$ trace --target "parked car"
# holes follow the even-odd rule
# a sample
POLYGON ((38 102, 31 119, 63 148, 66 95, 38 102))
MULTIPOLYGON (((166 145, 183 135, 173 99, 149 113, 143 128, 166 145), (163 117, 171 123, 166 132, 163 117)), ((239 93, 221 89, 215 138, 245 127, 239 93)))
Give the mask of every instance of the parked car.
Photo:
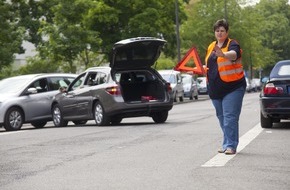
POLYGON ((251 85, 252 91, 256 92, 261 91, 262 87, 262 83, 260 79, 258 78, 252 78, 251 83, 251 85))
POLYGON ((168 82, 170 83, 172 88, 173 94, 174 102, 177 102, 178 100, 182 102, 184 99, 184 91, 182 82, 181 73, 179 71, 171 70, 158 70, 159 74, 168 82))
POLYGON ((286 120, 290 120, 290 60, 284 60, 276 63, 272 69, 268 80, 265 84, 260 94, 260 122, 262 128, 271 128, 273 125, 273 123, 280 123, 281 119, 286 120))
POLYGON ((25 123, 30 123, 36 128, 40 128, 45 126, 47 122, 52 120, 51 111, 51 105, 53 96, 57 94, 60 87, 66 88, 70 83, 78 75, 70 74, 30 74, 7 78, 0 81, 0 126, 4 126, 7 131, 12 131, 21 129, 22 125, 25 123))
POLYGON ((145 116, 151 117, 155 123, 164 123, 167 119, 169 110, 173 108, 172 90, 169 83, 162 78, 155 69, 151 68, 158 58, 162 48, 166 41, 160 39, 148 37, 141 37, 123 40, 114 44, 110 57, 110 67, 93 67, 88 69, 79 75, 70 85, 67 90, 56 95, 51 107, 53 118, 53 122, 55 126, 66 126, 70 120, 77 124, 83 124, 90 120, 95 120, 96 125, 101 126, 112 124, 119 124, 123 118, 145 116))
POLYGON ((197 77, 198 87, 198 92, 200 95, 204 94, 208 94, 207 84, 207 80, 206 77, 197 77))
POLYGON ((184 97, 186 97, 190 99, 191 100, 195 99, 196 101, 198 98, 198 87, 197 82, 193 77, 192 75, 183 73, 181 74, 183 86, 184 92, 184 97))
POLYGON ((251 80, 247 77, 245 77, 246 83, 246 92, 250 93, 251 91, 252 93, 252 85, 251 80))
POLYGON ((269 76, 265 76, 264 77, 263 76, 261 80, 262 86, 269 80, 269 76))

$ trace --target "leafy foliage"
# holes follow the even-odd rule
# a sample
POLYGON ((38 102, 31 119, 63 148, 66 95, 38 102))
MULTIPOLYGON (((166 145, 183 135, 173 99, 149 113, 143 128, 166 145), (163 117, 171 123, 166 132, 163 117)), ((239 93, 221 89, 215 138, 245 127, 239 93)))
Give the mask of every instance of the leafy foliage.
POLYGON ((0 31, 0 68, 7 66, 13 62, 14 58, 14 53, 22 53, 23 49, 21 48, 21 44, 23 39, 23 35, 25 31, 25 29, 21 27, 17 27, 17 23, 19 19, 18 14, 18 12, 13 12, 13 7, 9 4, 5 3, 5 1, 3 0, 0 3, 0 21, 1 19, 0 26, 1 30, 0 31))
POLYGON ((243 50, 243 62, 245 69, 257 71, 263 70, 265 74, 270 70, 274 63, 282 59, 289 59, 290 30, 290 8, 287 0, 261 0, 255 5, 247 6, 248 0, 144 0, 130 0, 130 2, 122 0, 16 0, 7 1, 2 0, 0 6, 1 29, 0 34, 0 65, 3 77, 7 74, 38 72, 53 71, 77 72, 88 67, 108 64, 108 54, 113 44, 121 39, 139 36, 148 36, 164 38, 167 42, 164 52, 156 65, 157 69, 171 68, 176 64, 177 50, 176 19, 179 18, 180 27, 181 51, 182 57, 193 46, 197 47, 201 60, 204 60, 206 49, 209 43, 214 40, 213 24, 217 19, 226 18, 230 24, 230 37, 238 40, 243 50), (10 66, 13 62, 15 53, 22 53, 21 44, 23 40, 33 43, 37 49, 39 54, 28 62, 27 68, 22 68, 18 71, 12 72, 10 66), (175 14, 178 7, 178 15, 175 14))

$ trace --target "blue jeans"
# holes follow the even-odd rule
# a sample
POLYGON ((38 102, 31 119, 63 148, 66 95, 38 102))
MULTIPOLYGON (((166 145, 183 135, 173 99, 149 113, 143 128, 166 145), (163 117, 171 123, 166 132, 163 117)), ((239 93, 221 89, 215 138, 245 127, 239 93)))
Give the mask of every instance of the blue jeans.
POLYGON ((224 150, 228 148, 230 148, 236 150, 239 142, 239 118, 241 111, 243 98, 245 93, 245 87, 241 87, 223 97, 222 99, 212 99, 212 102, 215 108, 216 112, 216 116, 217 116, 219 120, 220 126, 223 132, 223 144, 222 146, 224 150))

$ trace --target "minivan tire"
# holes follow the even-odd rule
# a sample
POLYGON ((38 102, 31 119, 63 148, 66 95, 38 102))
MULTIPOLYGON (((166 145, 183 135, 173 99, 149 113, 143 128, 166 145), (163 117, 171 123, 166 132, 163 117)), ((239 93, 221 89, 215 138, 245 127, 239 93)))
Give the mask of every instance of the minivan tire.
POLYGON ((101 103, 100 102, 96 102, 94 106, 93 112, 95 121, 96 123, 96 125, 101 126, 105 126, 110 124, 110 119, 105 112, 105 111, 101 103))
POLYGON ((167 120, 168 116, 168 111, 162 111, 160 112, 156 112, 152 114, 152 118, 155 123, 163 123, 167 120))

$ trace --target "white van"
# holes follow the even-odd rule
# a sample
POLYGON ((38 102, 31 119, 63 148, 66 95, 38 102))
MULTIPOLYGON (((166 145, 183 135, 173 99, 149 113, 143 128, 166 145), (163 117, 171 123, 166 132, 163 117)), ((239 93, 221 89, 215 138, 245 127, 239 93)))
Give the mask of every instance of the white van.
POLYGON ((199 77, 197 78, 198 86, 198 92, 200 95, 204 94, 208 94, 207 84, 207 80, 206 77, 199 77))
POLYGON ((181 103, 184 99, 184 92, 182 80, 181 73, 179 71, 171 70, 158 70, 159 74, 168 82, 172 85, 171 86, 173 93, 173 97, 175 102, 180 101, 181 103))

